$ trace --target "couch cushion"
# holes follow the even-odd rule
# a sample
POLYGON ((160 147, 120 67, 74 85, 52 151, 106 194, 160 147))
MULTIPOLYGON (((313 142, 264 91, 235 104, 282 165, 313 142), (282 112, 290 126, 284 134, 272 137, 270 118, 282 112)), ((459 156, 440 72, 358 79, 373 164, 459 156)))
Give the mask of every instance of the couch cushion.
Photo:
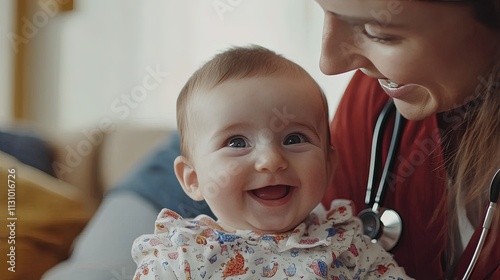
POLYGON ((54 171, 52 168, 53 155, 47 144, 36 135, 34 133, 21 130, 6 131, 0 131, 0 151, 2 151, 13 156, 23 163, 34 167, 50 175, 54 176, 54 171))
POLYGON ((72 241, 84 227, 91 216, 91 212, 82 200, 82 194, 78 189, 32 167, 22 163, 6 153, 0 152, 0 183, 2 195, 0 197, 0 221, 4 224, 0 226, 0 261, 3 265, 2 279, 40 279, 41 275, 49 268, 68 257, 72 241), (16 272, 8 271, 9 267, 16 272))

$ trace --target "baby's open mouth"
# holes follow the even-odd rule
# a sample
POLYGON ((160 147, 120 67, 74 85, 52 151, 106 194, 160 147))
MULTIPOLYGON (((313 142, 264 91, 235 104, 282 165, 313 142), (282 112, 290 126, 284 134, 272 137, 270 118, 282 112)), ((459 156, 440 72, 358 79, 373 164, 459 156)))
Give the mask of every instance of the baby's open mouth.
POLYGON ((292 186, 284 185, 273 185, 257 189, 251 191, 252 194, 259 198, 263 200, 277 200, 285 197, 290 193, 291 187, 292 186))

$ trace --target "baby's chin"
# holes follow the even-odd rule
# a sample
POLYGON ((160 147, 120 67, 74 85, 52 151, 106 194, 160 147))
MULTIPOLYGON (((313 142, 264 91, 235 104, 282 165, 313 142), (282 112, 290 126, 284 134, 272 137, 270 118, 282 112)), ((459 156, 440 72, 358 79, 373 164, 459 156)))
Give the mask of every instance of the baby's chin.
POLYGON ((276 234, 287 233, 295 229, 301 222, 295 222, 288 225, 278 224, 274 223, 272 224, 250 223, 234 225, 229 224, 219 220, 218 223, 225 231, 230 232, 235 232, 239 230, 249 230, 257 232, 264 234, 276 234))
POLYGON ((254 229, 254 231, 259 232, 263 234, 280 234, 287 233, 295 229, 298 225, 294 225, 296 226, 285 227, 283 228, 270 228, 258 229, 254 229))

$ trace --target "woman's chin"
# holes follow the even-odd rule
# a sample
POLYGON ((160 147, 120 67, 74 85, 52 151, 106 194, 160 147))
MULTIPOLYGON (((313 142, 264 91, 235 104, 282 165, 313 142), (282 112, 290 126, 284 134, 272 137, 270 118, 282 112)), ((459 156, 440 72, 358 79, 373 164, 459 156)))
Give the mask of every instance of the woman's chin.
POLYGON ((428 102, 420 102, 410 103, 396 99, 394 99, 394 103, 397 109, 401 114, 405 118, 409 120, 416 120, 416 121, 424 119, 436 113, 437 113, 437 109, 428 102))

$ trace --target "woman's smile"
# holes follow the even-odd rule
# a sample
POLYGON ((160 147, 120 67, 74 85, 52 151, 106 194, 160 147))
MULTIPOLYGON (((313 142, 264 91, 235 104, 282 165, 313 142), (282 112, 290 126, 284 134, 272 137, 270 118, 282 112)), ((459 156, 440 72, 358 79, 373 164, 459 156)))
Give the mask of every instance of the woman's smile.
POLYGON ((392 98, 404 100, 409 94, 411 94, 414 89, 419 86, 415 84, 406 84, 396 83, 391 81, 387 79, 378 79, 379 83, 385 92, 392 98))

